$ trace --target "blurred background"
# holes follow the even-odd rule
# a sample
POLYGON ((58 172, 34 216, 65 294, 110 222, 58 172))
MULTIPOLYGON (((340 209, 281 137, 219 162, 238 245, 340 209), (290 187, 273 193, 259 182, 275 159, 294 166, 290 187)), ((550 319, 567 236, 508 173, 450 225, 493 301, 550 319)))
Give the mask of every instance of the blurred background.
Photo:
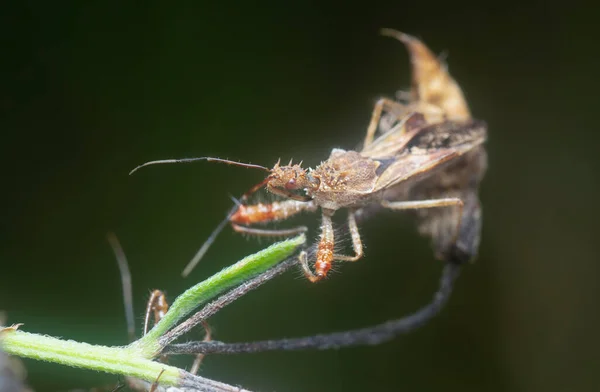
MULTIPOLYGON (((321 352, 299 352, 207 357, 200 373, 204 376, 259 391, 360 391, 378 389, 410 391, 588 391, 600 389, 599 329, 600 257, 596 236, 599 207, 598 49, 597 9, 540 3, 504 2, 499 7, 477 3, 382 1, 358 4, 313 2, 244 4, 205 2, 38 2, 4 2, 0 9, 0 153, 2 177, 0 239, 0 305, 10 323, 23 322, 24 330, 106 345, 128 343, 118 270, 105 235, 113 230, 121 241, 132 269, 138 326, 151 288, 165 289, 171 301, 189 286, 268 244, 225 230, 189 279, 181 279, 180 272, 232 204, 228 195, 239 195, 264 177, 262 172, 210 163, 151 167, 129 177, 128 171, 146 160, 210 155, 266 165, 294 158, 314 167, 335 147, 352 149, 362 141, 375 99, 409 87, 408 57, 401 43, 378 35, 379 27, 395 28, 422 38, 435 52, 447 55, 448 67, 465 92, 474 115, 489 122, 489 169, 481 190, 485 215, 479 260, 464 270, 451 301, 438 318, 419 330, 382 345, 321 352)), ((312 285, 297 271, 280 277, 228 307, 209 321, 218 340, 235 341, 297 336, 362 327, 402 316, 431 300, 441 269, 425 239, 419 237, 411 220, 401 213, 388 213, 362 224, 367 257, 359 263, 340 265, 327 282, 312 285)), ((116 383, 119 377, 26 360, 29 382, 37 391, 61 391, 116 383)), ((311 225, 310 239, 317 238, 317 215, 298 219, 311 225)), ((198 330, 190 338, 202 338, 198 330)))

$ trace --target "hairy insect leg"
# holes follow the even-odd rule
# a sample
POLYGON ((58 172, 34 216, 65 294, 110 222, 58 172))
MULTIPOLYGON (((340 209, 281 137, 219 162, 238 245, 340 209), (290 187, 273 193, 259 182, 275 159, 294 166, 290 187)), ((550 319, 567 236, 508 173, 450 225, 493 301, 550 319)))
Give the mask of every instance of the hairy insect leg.
POLYGON ((459 212, 454 237, 452 242, 456 243, 459 235, 462 222, 464 204, 463 199, 453 197, 449 198, 445 198, 413 201, 404 201, 392 202, 385 200, 380 203, 382 207, 396 210, 419 209, 429 208, 448 207, 454 206, 459 208, 459 212))
POLYGON ((340 255, 333 252, 335 241, 333 227, 331 217, 334 211, 323 210, 321 229, 321 238, 317 248, 315 266, 314 265, 315 272, 313 273, 308 264, 308 254, 304 251, 299 254, 299 261, 305 275, 311 282, 316 282, 321 280, 326 277, 332 266, 334 260, 354 262, 363 257, 363 246, 356 222, 355 211, 350 211, 348 217, 348 224, 353 244, 354 256, 340 255))
POLYGON ((148 331, 149 327, 149 322, 151 314, 154 315, 154 324, 158 323, 167 312, 169 307, 165 296, 163 292, 159 290, 154 290, 151 295, 148 301, 145 315, 144 324, 143 334, 146 335, 148 331))
POLYGON ((304 251, 301 252, 299 256, 299 262, 307 279, 314 283, 325 278, 332 265, 334 258, 334 247, 335 241, 332 220, 331 218, 334 212, 334 211, 323 209, 321 228, 321 237, 317 248, 315 266, 314 264, 315 273, 312 272, 308 264, 308 254, 304 251))
MULTIPOLYGON (((190 373, 196 375, 198 371, 205 356, 205 354, 201 353, 196 355, 196 357, 190 370, 190 373)), ((201 341, 204 342, 208 342, 212 341, 212 331, 208 323, 204 320, 201 323, 205 331, 205 335, 203 340, 201 341)))
POLYGON ((374 107, 369 125, 367 130, 367 134, 364 142, 363 149, 370 145, 373 141, 379 123, 384 110, 393 110, 395 109, 403 113, 406 111, 406 106, 400 103, 390 99, 386 98, 380 98, 376 103, 374 107))
MULTIPOLYGON (((146 335, 149 329, 149 324, 151 315, 155 316, 154 317, 153 325, 155 325, 164 317, 168 310, 169 306, 165 295, 162 291, 158 290, 154 290, 151 295, 148 301, 145 314, 144 323, 143 335, 146 335)), ((168 362, 167 356, 163 355, 160 357, 160 361, 164 363, 168 362)))
MULTIPOLYGON (((249 225, 254 223, 285 219, 303 211, 315 211, 318 207, 311 201, 288 200, 266 204, 259 203, 254 205, 247 205, 234 200, 237 204, 227 215, 225 219, 220 223, 187 265, 182 273, 185 278, 191 272, 202 258, 217 236, 226 225, 231 223, 235 231, 243 231, 243 229, 238 230, 235 225, 249 225)), ((284 233, 272 233, 271 236, 289 236, 303 231, 295 231, 288 234, 284 233)), ((248 231, 244 231, 250 234, 261 235, 268 235, 270 234, 252 233, 248 231)), ((242 200, 246 199, 247 195, 243 195, 242 200)))
POLYGON ((309 281, 314 283, 324 278, 324 276, 319 276, 314 274, 311 270, 308 264, 308 253, 305 251, 301 251, 299 255, 298 256, 299 263, 302 269, 305 276, 309 281))
POLYGON ((353 262, 357 261, 363 257, 363 247, 360 235, 356 221, 355 212, 351 210, 348 215, 348 224, 352 240, 353 248, 355 255, 353 256, 340 255, 336 254, 334 256, 334 260, 353 262))
POLYGON ((316 203, 292 200, 279 201, 268 204, 259 203, 255 205, 246 205, 240 204, 237 210, 230 218, 231 225, 234 231, 241 233, 265 237, 287 237, 303 233, 307 231, 307 227, 301 226, 288 229, 262 229, 246 226, 256 223, 261 223, 286 219, 304 211, 315 212, 317 208, 316 203))
POLYGON ((228 220, 233 224, 244 225, 250 225, 256 223, 260 223, 283 220, 305 211, 312 212, 316 211, 318 207, 313 201, 284 200, 266 204, 261 203, 250 205, 240 204, 228 220))

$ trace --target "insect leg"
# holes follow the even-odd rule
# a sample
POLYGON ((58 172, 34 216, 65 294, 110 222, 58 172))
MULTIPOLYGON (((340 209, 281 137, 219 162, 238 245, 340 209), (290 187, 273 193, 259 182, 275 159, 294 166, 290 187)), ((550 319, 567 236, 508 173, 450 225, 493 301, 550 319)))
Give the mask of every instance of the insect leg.
POLYGON ((374 107, 369 125, 367 130, 367 134, 364 142, 363 149, 370 145, 373 141, 380 120, 382 115, 383 110, 391 110, 396 109, 401 111, 401 113, 406 112, 406 106, 390 99, 384 98, 380 98, 376 103, 374 107))
POLYGON ((353 262, 358 260, 364 256, 363 247, 359 231, 356 223, 355 212, 351 210, 348 215, 348 223, 353 245, 353 249, 356 255, 352 256, 334 254, 334 260, 345 261, 353 262))
POLYGON ((273 237, 287 237, 303 233, 307 231, 307 227, 303 226, 299 226, 294 228, 288 229, 275 230, 267 229, 258 229, 250 227, 239 225, 232 223, 232 227, 236 232, 254 235, 258 236, 273 237))
POLYGON ((277 230, 252 228, 247 226, 256 223, 268 222, 272 221, 283 220, 304 211, 314 212, 317 208, 316 203, 291 200, 286 200, 279 202, 274 202, 270 204, 240 205, 235 213, 231 216, 230 221, 233 229, 237 232, 260 236, 266 236, 277 237, 282 236, 286 237, 306 232, 307 228, 304 226, 299 226, 294 228, 277 230))
POLYGON ((163 373, 164 373, 165 369, 162 369, 155 381, 152 384, 150 390, 149 388, 149 392, 154 392, 157 390, 159 383, 158 385, 159 380, 163 373))
POLYGON ((383 207, 395 210, 418 209, 442 207, 455 206, 459 208, 459 213, 456 225, 455 233, 453 239, 453 244, 457 241, 462 221, 464 203, 462 199, 453 197, 446 198, 412 201, 404 201, 392 202, 385 200, 380 203, 383 207))
POLYGON ((308 264, 308 253, 305 251, 301 251, 301 252, 298 257, 299 262, 301 266, 306 278, 313 283, 318 281, 322 279, 324 277, 316 275, 311 271, 311 270, 308 264))
MULTIPOLYGON (((149 329, 150 318, 152 313, 154 316, 154 320, 153 325, 156 325, 164 316, 167 312, 169 307, 165 294, 159 290, 153 290, 147 303, 144 321, 143 335, 146 335, 149 329)), ((164 363, 168 362, 167 356, 160 356, 160 361, 164 363)))
POLYGON ((159 290, 154 290, 151 294, 150 298, 148 301, 145 316, 144 323, 144 327, 143 334, 146 335, 148 331, 149 325, 150 315, 153 314, 154 316, 154 324, 158 323, 164 316, 168 309, 168 305, 165 296, 163 292, 159 290))
POLYGON ((304 251, 299 254, 299 261, 305 275, 311 282, 316 282, 325 278, 332 265, 334 258, 334 252, 333 252, 335 241, 332 220, 333 211, 323 209, 321 228, 321 238, 317 247, 315 266, 314 265, 315 273, 312 272, 308 264, 308 254, 304 251))
POLYGON ((314 212, 317 208, 316 203, 309 201, 286 200, 267 204, 260 203, 253 205, 246 205, 242 204, 238 206, 237 210, 231 215, 230 220, 231 224, 246 225, 250 225, 256 223, 267 222, 287 219, 292 216, 300 213, 304 211, 314 212))
MULTIPOLYGON (((261 235, 261 233, 251 233, 247 230, 242 229, 238 230, 239 225, 250 225, 254 223, 265 222, 284 219, 304 211, 316 211, 317 207, 312 201, 287 200, 268 204, 259 203, 254 205, 248 205, 237 203, 227 216, 217 227, 187 265, 182 274, 185 278, 190 273, 202 258, 221 230, 226 226, 228 222, 232 224, 234 230, 246 232, 252 234, 261 235)), ((292 235, 295 233, 272 233, 271 236, 287 236, 292 235)), ((242 199, 246 198, 245 194, 242 199)), ((296 231, 298 233, 304 231, 296 231)))
MULTIPOLYGON (((190 370, 190 373, 196 375, 204 358, 206 354, 201 353, 196 355, 196 357, 192 366, 190 370)), ((205 334, 204 338, 201 342, 209 342, 212 340, 211 336, 212 332, 210 327, 208 323, 207 322, 203 320, 202 325, 205 330, 205 334)))

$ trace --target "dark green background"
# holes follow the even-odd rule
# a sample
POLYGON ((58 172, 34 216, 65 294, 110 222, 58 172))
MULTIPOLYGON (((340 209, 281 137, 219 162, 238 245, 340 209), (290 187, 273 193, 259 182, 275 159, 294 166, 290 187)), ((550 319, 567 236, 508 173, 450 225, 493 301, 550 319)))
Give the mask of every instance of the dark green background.
MULTIPOLYGON (((421 37, 435 51, 448 53, 449 69, 463 87, 475 116, 489 122, 489 170, 481 191, 484 208, 484 229, 479 261, 465 270, 450 303, 441 316, 421 330, 381 346, 330 351, 208 357, 201 375, 263 391, 360 391, 380 389, 407 391, 591 391, 600 388, 599 337, 600 260, 597 235, 599 180, 599 70, 597 9, 577 7, 574 1, 555 6, 503 2, 496 7, 450 2, 412 2, 395 0, 362 3, 275 2, 259 4, 169 2, 24 2, 0 7, 0 124, 1 140, 0 309, 6 310, 9 322, 23 322, 25 330, 102 344, 127 343, 117 266, 104 234, 116 231, 131 263, 138 317, 151 288, 165 289, 171 300, 187 287, 265 245, 225 230, 191 278, 180 279, 180 271, 232 204, 227 194, 238 195, 262 178, 263 173, 222 165, 205 163, 148 168, 129 178, 128 170, 148 159, 212 155, 267 165, 293 157, 314 166, 334 147, 353 148, 362 140, 375 99, 409 85, 407 54, 400 43, 377 35, 380 27, 396 28, 421 37)), ((211 320, 217 338, 232 341, 294 336, 366 326, 404 315, 430 300, 441 266, 405 215, 390 212, 362 225, 367 257, 358 264, 341 265, 325 284, 311 285, 298 272, 287 274, 227 308, 211 320)), ((30 383, 41 392, 114 383, 117 377, 26 360, 30 383)), ((312 215, 303 220, 315 225, 319 219, 312 215)))

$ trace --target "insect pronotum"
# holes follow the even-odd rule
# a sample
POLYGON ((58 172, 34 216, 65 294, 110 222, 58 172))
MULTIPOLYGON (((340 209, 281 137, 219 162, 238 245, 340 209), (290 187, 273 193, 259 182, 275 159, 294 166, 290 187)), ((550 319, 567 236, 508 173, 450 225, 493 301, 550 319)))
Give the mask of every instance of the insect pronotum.
POLYGON ((412 66, 412 90, 399 101, 382 98, 375 104, 362 149, 358 151, 333 149, 329 157, 314 169, 305 169, 299 164, 280 165, 278 161, 272 169, 257 165, 246 164, 215 158, 198 158, 149 162, 134 169, 151 164, 208 160, 261 169, 270 172, 264 180, 250 189, 213 233, 184 270, 184 276, 188 274, 204 254, 218 233, 229 222, 235 231, 262 236, 285 236, 307 231, 303 226, 282 230, 255 229, 254 224, 282 220, 304 211, 312 212, 321 211, 321 233, 312 269, 305 251, 299 255, 300 264, 307 278, 314 283, 326 277, 334 261, 357 261, 364 256, 362 241, 355 218, 367 209, 416 210, 420 232, 431 237, 437 258, 451 262, 460 263, 470 260, 476 255, 479 243, 481 213, 477 190, 487 166, 486 153, 483 146, 487 133, 485 122, 473 119, 461 89, 438 58, 418 38, 390 29, 383 29, 381 34, 398 39, 407 47, 412 66), (347 209, 347 224, 350 232, 354 255, 345 255, 334 253, 335 242, 332 217, 340 209, 347 209), (262 187, 286 200, 271 203, 246 204, 249 196, 262 187))

